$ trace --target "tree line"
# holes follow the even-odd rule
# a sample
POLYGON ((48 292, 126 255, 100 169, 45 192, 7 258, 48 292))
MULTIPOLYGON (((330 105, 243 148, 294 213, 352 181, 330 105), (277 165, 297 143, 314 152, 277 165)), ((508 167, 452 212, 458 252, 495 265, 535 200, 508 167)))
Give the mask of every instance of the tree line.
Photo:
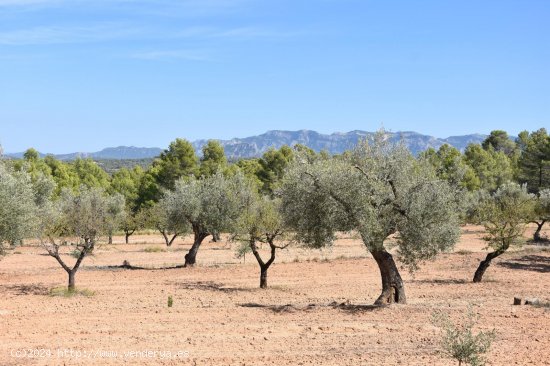
POLYGON ((158 230, 169 247, 178 236, 193 235, 193 244, 184 258, 184 266, 195 266, 200 248, 207 236, 219 241, 220 233, 229 233, 232 239, 240 243, 239 253, 252 252, 260 268, 260 287, 267 287, 267 273, 279 250, 291 244, 319 248, 332 245, 338 232, 355 232, 378 264, 383 288, 376 304, 406 303, 405 287, 393 255, 411 271, 416 270, 420 264, 453 247, 459 236, 459 226, 465 222, 484 224, 488 246, 493 249, 475 272, 474 281, 479 282, 492 260, 518 243, 527 223, 534 222, 538 226, 533 239, 540 241, 542 227, 550 218, 550 138, 545 128, 530 133, 526 131, 513 140, 503 131, 493 131, 483 143, 469 145, 463 153, 447 144, 413 156, 403 144, 389 144, 383 131, 342 154, 332 156, 324 151, 318 153, 302 145, 269 150, 262 157, 229 163, 220 144, 212 139, 203 148, 201 157, 197 156, 191 143, 177 138, 146 170, 139 166, 120 169, 109 175, 91 159, 78 159, 73 162, 62 162, 52 156, 40 157, 36 150, 28 149, 21 160, 2 160, 0 164, 0 253, 4 254, 26 238, 37 237, 44 248, 68 274, 70 289, 75 287, 75 275, 84 258, 92 252, 101 236, 111 242, 114 233, 123 231, 127 242, 136 231, 146 228, 158 230), (64 246, 71 246, 76 261, 71 267, 59 250, 64 246), (263 244, 269 247, 269 257, 263 258, 259 249, 263 244), (392 255, 388 248, 389 237, 398 249, 392 255))

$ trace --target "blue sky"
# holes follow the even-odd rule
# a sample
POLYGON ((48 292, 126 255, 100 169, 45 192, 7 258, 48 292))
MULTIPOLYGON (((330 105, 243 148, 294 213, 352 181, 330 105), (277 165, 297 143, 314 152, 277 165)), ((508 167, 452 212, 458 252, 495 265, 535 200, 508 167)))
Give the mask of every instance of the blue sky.
POLYGON ((0 142, 7 152, 20 151, 32 146, 44 152, 96 151, 104 147, 124 145, 165 147, 176 136, 191 139, 244 137, 275 129, 313 129, 323 133, 361 129, 411 130, 440 137, 504 129, 513 134, 550 126, 550 1, 518 0, 377 0, 0 0, 0 142))

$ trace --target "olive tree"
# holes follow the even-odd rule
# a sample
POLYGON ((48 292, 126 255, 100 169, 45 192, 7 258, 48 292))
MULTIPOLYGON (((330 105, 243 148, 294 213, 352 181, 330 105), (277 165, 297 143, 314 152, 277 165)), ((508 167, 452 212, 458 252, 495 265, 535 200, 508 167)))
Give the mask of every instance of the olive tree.
POLYGON ((494 250, 488 253, 485 260, 481 261, 474 275, 473 282, 481 282, 485 272, 490 265, 492 260, 506 252, 513 245, 522 245, 520 239, 524 232, 526 227, 526 223, 531 215, 533 208, 535 196, 527 192, 527 186, 514 183, 510 183, 501 186, 498 190, 481 201, 476 210, 477 221, 485 227, 486 234, 483 239, 488 243, 488 247, 494 250))
POLYGON ((6 253, 6 249, 21 241, 25 237, 31 236, 34 227, 37 209, 31 176, 25 172, 14 172, 6 167, 0 161, 0 257, 6 253))
POLYGON ((144 227, 149 220, 148 215, 148 210, 144 208, 141 208, 136 212, 126 207, 124 216, 120 226, 124 233, 125 237, 125 243, 128 244, 129 242, 129 238, 138 230, 144 227))
POLYGON ((49 255, 55 258, 68 275, 68 290, 72 292, 75 288, 75 275, 85 257, 92 253, 100 236, 108 234, 110 227, 108 221, 109 198, 101 188, 81 186, 78 192, 74 193, 67 189, 63 190, 59 199, 41 212, 41 243, 49 255), (62 257, 63 253, 60 253, 60 246, 67 246, 74 249, 77 259, 72 265, 62 257))
POLYGON ((122 194, 118 193, 114 193, 107 197, 107 211, 106 220, 108 239, 108 244, 112 244, 112 238, 114 231, 120 229, 125 221, 127 212, 125 198, 122 194))
POLYGON ((351 153, 333 158, 315 158, 298 156, 291 165, 285 176, 280 193, 282 200, 282 211, 285 224, 294 231, 297 240, 315 248, 333 244, 336 231, 357 231, 363 243, 375 260, 380 271, 383 291, 374 304, 406 303, 405 288, 392 254, 387 250, 385 240, 396 234, 398 252, 402 262, 412 270, 416 269, 420 261, 431 259, 439 252, 451 248, 459 237, 459 226, 456 191, 446 182, 437 179, 432 167, 423 161, 417 162, 403 144, 394 145, 387 142, 384 132, 379 132, 372 141, 359 143, 351 153))
POLYGON ((143 212, 138 201, 139 201, 139 193, 140 183, 145 173, 140 166, 137 166, 132 169, 123 168, 115 172, 112 176, 109 188, 109 193, 118 193, 123 195, 125 199, 125 205, 124 212, 121 216, 120 228, 124 231, 126 244, 128 244, 130 236, 143 225, 143 212))
POLYGON ((285 232, 281 215, 280 214, 280 200, 267 197, 260 197, 255 191, 251 189, 250 194, 245 201, 243 212, 233 233, 233 239, 240 241, 242 245, 239 249, 239 255, 243 255, 247 252, 252 252, 260 267, 260 288, 267 288, 267 282, 268 270, 275 260, 277 250, 286 248, 287 244, 282 245, 277 242, 282 239, 285 232), (267 261, 263 259, 259 251, 258 244, 267 244, 269 247, 269 257, 267 261))
POLYGON ((167 211, 186 221, 191 228, 194 238, 192 247, 185 256, 185 266, 193 266, 196 262, 197 253, 204 239, 208 236, 217 233, 230 231, 239 216, 242 205, 242 199, 245 188, 245 179, 240 173, 226 178, 223 173, 219 172, 209 177, 198 179, 180 179, 175 185, 175 189, 166 193, 164 199, 167 206, 167 211))
POLYGON ((533 240, 536 242, 541 240, 541 232, 543 227, 546 222, 550 221, 550 189, 542 189, 537 196, 531 220, 531 222, 537 225, 537 227, 534 233, 533 240))
POLYGON ((151 218, 156 228, 163 236, 167 246, 171 246, 176 238, 181 235, 188 233, 190 228, 188 221, 181 215, 176 203, 174 201, 174 195, 166 194, 156 205, 152 207, 151 218))

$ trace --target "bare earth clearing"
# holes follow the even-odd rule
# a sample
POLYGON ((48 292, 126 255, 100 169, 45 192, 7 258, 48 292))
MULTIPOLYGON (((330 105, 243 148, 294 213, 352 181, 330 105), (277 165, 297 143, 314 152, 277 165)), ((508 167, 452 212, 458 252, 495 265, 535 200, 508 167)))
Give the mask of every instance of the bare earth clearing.
POLYGON ((283 250, 269 272, 269 290, 259 290, 259 269, 252 255, 248 255, 245 263, 235 257, 235 244, 205 242, 198 254, 198 267, 160 270, 131 270, 112 268, 127 260, 134 266, 161 267, 179 265, 191 244, 190 238, 180 239, 168 251, 148 253, 144 249, 154 247, 166 249, 159 235, 132 236, 130 245, 121 244, 122 238, 115 238, 115 244, 99 246, 93 257, 87 258, 76 277, 77 287, 95 291, 94 296, 56 297, 48 295, 51 288, 66 284, 67 274, 39 247, 23 247, 0 262, 0 365, 125 364, 272 365, 455 365, 436 354, 437 330, 428 320, 433 309, 445 309, 453 318, 462 315, 470 302, 480 317, 480 328, 497 328, 497 338, 488 357, 491 365, 533 365, 550 364, 550 309, 541 307, 511 305, 514 296, 535 297, 549 302, 550 252, 541 247, 525 246, 522 250, 505 254, 494 261, 481 284, 470 283, 474 272, 485 253, 480 227, 467 227, 454 253, 440 255, 436 261, 426 263, 414 277, 402 269, 409 304, 380 308, 371 307, 381 290, 378 267, 358 240, 349 237, 339 240, 331 251, 283 250), (51 350, 51 357, 16 357, 17 353, 36 349, 51 350), (173 307, 167 307, 168 296, 173 296, 173 307), (73 354, 61 355, 62 349, 73 354))

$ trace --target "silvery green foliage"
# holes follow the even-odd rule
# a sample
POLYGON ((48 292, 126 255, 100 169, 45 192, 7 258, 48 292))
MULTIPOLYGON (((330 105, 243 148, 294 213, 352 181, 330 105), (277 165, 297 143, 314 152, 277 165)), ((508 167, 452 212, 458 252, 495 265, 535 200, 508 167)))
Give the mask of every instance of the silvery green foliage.
POLYGON ((550 221, 550 189, 542 189, 539 193, 537 200, 533 219, 538 220, 550 221))
POLYGON ((67 189, 62 190, 60 197, 50 205, 44 207, 40 216, 41 243, 44 248, 60 265, 69 274, 69 290, 74 290, 75 284, 75 275, 85 257, 92 253, 100 236, 108 234, 111 227, 109 221, 110 197, 106 195, 103 189, 94 187, 90 188, 82 185, 77 193, 67 189), (77 259, 71 266, 63 259, 59 250, 62 244, 72 246, 72 256, 77 259))
POLYGON ((115 193, 106 197, 107 202, 107 209, 105 218, 106 222, 107 233, 112 234, 116 230, 120 228, 122 224, 126 217, 126 202, 125 197, 119 193, 115 193))
POLYGON ((329 245, 333 242, 335 232, 357 230, 369 251, 384 250, 384 240, 396 232, 401 260, 411 269, 415 269, 419 261, 432 258, 437 252, 451 248, 459 237, 459 223, 457 209, 457 192, 447 183, 437 179, 432 167, 425 163, 416 161, 404 145, 393 145, 387 142, 385 134, 380 131, 371 143, 361 142, 350 154, 335 158, 312 158, 298 155, 289 168, 279 193, 282 198, 282 211, 285 223, 296 231, 295 239, 314 247, 329 245))
POLYGON ((69 233, 76 237, 92 241, 96 241, 99 237, 108 233, 109 227, 107 218, 109 213, 110 200, 103 189, 99 188, 89 188, 81 186, 78 194, 74 194, 69 190, 63 190, 60 201, 62 215, 64 216, 65 228, 69 233))
POLYGON ((478 222, 484 225, 486 233, 484 238, 487 242, 489 247, 494 249, 498 252, 507 250, 512 244, 521 245, 521 241, 518 240, 522 235, 525 230, 526 224, 532 214, 535 203, 535 196, 527 192, 527 186, 514 183, 507 183, 498 188, 496 192, 486 197, 479 204, 477 211, 478 222))
POLYGON ((12 245, 33 234, 37 209, 35 202, 35 196, 30 175, 25 172, 16 172, 12 171, 6 167, 0 161, 0 255, 4 254, 6 245, 12 245))
POLYGON ((108 234, 110 227, 107 219, 109 214, 110 199, 102 188, 89 188, 82 185, 77 193, 75 193, 68 189, 63 190, 58 200, 54 202, 41 219, 41 237, 49 240, 43 242, 47 249, 52 249, 56 252, 59 245, 57 239, 62 240, 68 240, 68 244, 74 245, 81 249, 81 247, 93 246, 100 236, 108 234))
MULTIPOLYGON (((284 225, 280 212, 281 200, 277 198, 273 199, 267 196, 262 196, 255 190, 251 186, 244 200, 244 205, 241 213, 234 228, 234 239, 241 241, 245 247, 249 247, 251 241, 263 243, 267 243, 271 240, 281 240, 285 232, 284 225)), ((243 254, 244 250, 240 247, 237 254, 243 254)))
POLYGON ((480 203, 490 198, 490 193, 484 189, 480 189, 475 191, 469 192, 464 192, 462 199, 461 207, 463 208, 463 222, 467 223, 476 224, 480 224, 479 219, 478 211, 480 207, 480 203))
POLYGON ((198 179, 193 178, 181 179, 175 184, 175 189, 166 193, 164 198, 169 212, 192 225, 194 230, 198 230, 205 233, 231 231, 238 217, 243 206, 243 198, 247 191, 247 181, 241 173, 227 178, 219 172, 209 177, 198 179))
POLYGON ((440 341, 441 353, 446 356, 454 359, 458 361, 460 366, 463 363, 467 363, 473 366, 481 366, 485 365, 486 361, 483 355, 488 352, 495 338, 496 334, 495 330, 474 332, 474 327, 477 323, 478 317, 473 311, 470 305, 460 324, 454 324, 447 314, 439 311, 432 314, 431 320, 434 325, 440 328, 442 332, 440 341))
POLYGON ((456 192, 445 181, 425 181, 411 188, 408 192, 403 204, 406 216, 401 216, 397 225, 400 259, 411 269, 417 269, 417 263, 435 257, 437 253, 451 249, 459 238, 459 215, 456 202, 456 192))
POLYGON ((55 190, 56 186, 55 182, 51 176, 40 173, 36 175, 36 178, 32 182, 35 203, 40 210, 51 204, 51 200, 55 190))
POLYGON ((177 200, 177 196, 168 191, 159 202, 155 206, 153 210, 155 217, 155 226, 160 232, 164 231, 167 233, 172 233, 176 235, 180 235, 189 232, 190 225, 186 217, 183 215, 179 206, 180 202, 177 200))

